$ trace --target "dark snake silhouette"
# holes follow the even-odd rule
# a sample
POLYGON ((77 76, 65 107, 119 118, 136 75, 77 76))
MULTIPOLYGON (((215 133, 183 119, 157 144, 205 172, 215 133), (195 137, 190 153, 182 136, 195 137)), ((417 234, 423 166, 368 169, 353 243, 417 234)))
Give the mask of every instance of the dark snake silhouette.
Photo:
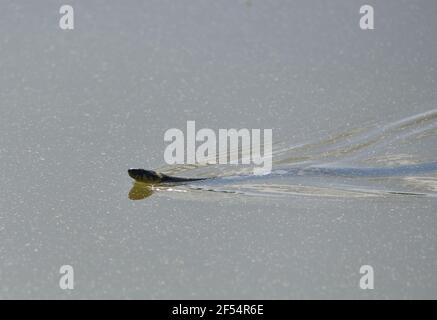
MULTIPOLYGON (((313 176, 318 175, 343 176, 354 177, 379 177, 402 176, 412 175, 437 170, 437 162, 427 162, 429 163, 424 163, 408 165, 402 165, 394 167, 325 167, 311 166, 303 168, 290 168, 285 170, 275 171, 269 174, 261 176, 248 175, 244 176, 235 176, 235 178, 246 178, 272 176, 307 175, 313 176)), ((171 176, 151 170, 139 169, 129 169, 128 172, 129 176, 138 182, 150 184, 182 184, 196 181, 209 180, 216 180, 221 178, 219 177, 191 178, 171 176)), ((228 182, 230 177, 227 177, 228 182)))
POLYGON ((437 170, 437 162, 426 162, 418 164, 403 165, 392 167, 349 167, 309 166, 302 168, 290 168, 283 170, 273 170, 270 174, 257 176, 258 175, 239 175, 227 177, 211 177, 195 178, 171 176, 151 170, 139 169, 129 169, 128 173, 136 182, 129 195, 129 199, 138 200, 150 196, 153 192, 151 187, 158 185, 168 186, 175 185, 194 184, 199 181, 209 181, 219 185, 221 181, 228 183, 233 180, 256 179, 261 179, 265 177, 313 176, 330 176, 358 178, 409 176, 431 172, 437 170))

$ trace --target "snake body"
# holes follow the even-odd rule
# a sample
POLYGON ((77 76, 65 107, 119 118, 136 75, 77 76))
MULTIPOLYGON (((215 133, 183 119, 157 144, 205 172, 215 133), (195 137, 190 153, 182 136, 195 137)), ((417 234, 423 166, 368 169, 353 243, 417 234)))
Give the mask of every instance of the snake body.
MULTIPOLYGON (((266 176, 332 176, 355 177, 379 177, 402 176, 409 176, 433 171, 437 170, 437 161, 417 164, 407 165, 402 165, 394 167, 324 167, 312 166, 304 168, 290 168, 286 170, 276 170, 266 176)), ((129 176, 138 182, 150 184, 182 184, 196 181, 209 180, 216 180, 221 177, 198 178, 177 177, 158 172, 152 170, 138 169, 128 169, 129 176)), ((264 176, 248 176, 235 176, 235 178, 241 178, 266 177, 264 176)), ((231 177, 227 177, 227 182, 231 177)))

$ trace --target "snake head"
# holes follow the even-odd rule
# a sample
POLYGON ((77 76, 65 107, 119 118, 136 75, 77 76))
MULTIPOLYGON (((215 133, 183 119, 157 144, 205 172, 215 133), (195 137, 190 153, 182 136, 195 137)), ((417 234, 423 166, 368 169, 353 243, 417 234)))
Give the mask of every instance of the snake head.
POLYGON ((137 169, 129 169, 128 172, 129 176, 138 182, 146 183, 149 184, 153 184, 160 183, 162 179, 162 175, 156 172, 151 170, 137 169))

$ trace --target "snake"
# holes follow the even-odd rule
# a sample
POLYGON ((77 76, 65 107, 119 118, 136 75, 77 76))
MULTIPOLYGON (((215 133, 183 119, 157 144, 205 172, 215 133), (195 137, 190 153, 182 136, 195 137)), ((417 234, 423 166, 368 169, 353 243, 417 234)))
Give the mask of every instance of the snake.
MULTIPOLYGON (((426 162, 422 163, 389 167, 350 167, 310 166, 302 168, 290 168, 283 170, 275 170, 268 174, 260 176, 252 175, 242 175, 231 177, 226 177, 226 180, 227 181, 232 178, 240 179, 270 176, 277 176, 281 177, 286 176, 328 176, 351 177, 380 177, 403 176, 408 176, 430 172, 437 170, 437 162, 426 162)), ((197 181, 213 180, 217 181, 225 177, 212 177, 194 178, 173 176, 152 170, 138 169, 131 168, 128 171, 129 176, 137 182, 153 185, 166 184, 185 184, 197 181)))

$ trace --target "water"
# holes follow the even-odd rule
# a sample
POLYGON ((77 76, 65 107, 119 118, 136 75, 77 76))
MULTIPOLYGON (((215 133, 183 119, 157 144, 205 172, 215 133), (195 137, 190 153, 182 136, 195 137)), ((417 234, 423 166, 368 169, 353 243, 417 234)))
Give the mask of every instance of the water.
MULTIPOLYGON (((208 164, 209 160, 195 165, 180 165, 164 166, 161 170, 171 175, 183 174, 188 178, 210 178, 204 180, 172 185, 150 186, 136 183, 130 193, 130 199, 138 200, 150 196, 155 191, 189 192, 189 190, 201 190, 257 196, 293 195, 297 194, 319 196, 365 196, 410 195, 436 197, 437 187, 436 173, 437 162, 433 161, 433 153, 393 153, 389 150, 394 148, 398 152, 404 148, 425 144, 431 146, 437 132, 437 108, 396 122, 372 128, 352 130, 318 142, 306 143, 288 147, 283 143, 276 143, 272 156, 275 166, 273 171, 266 175, 254 175, 254 166, 208 164)), ((241 148, 230 152, 238 154, 249 154, 250 150, 245 150, 241 148)))
POLYGON ((244 166, 168 166, 163 162, 164 132, 170 128, 185 129, 187 120, 195 120, 197 128, 273 128, 274 168, 279 170, 311 165, 334 167, 392 167, 437 161, 436 122, 436 5, 431 1, 414 4, 407 1, 385 1, 376 7, 375 31, 363 31, 358 28, 360 2, 282 1, 273 3, 253 0, 229 2, 192 1, 184 4, 175 1, 75 2, 75 30, 62 32, 58 27, 60 1, 4 3, 0 12, 0 188, 0 298, 435 298, 437 293, 436 171, 383 178, 331 176, 299 176, 275 177, 213 185, 205 182, 197 191, 187 186, 164 188, 137 202, 128 198, 133 184, 126 171, 130 167, 142 167, 187 176, 247 174, 252 169, 244 166), (75 272, 75 290, 63 291, 58 287, 60 265, 71 264, 75 272), (359 267, 364 264, 372 265, 375 271, 375 290, 359 290, 359 267))

